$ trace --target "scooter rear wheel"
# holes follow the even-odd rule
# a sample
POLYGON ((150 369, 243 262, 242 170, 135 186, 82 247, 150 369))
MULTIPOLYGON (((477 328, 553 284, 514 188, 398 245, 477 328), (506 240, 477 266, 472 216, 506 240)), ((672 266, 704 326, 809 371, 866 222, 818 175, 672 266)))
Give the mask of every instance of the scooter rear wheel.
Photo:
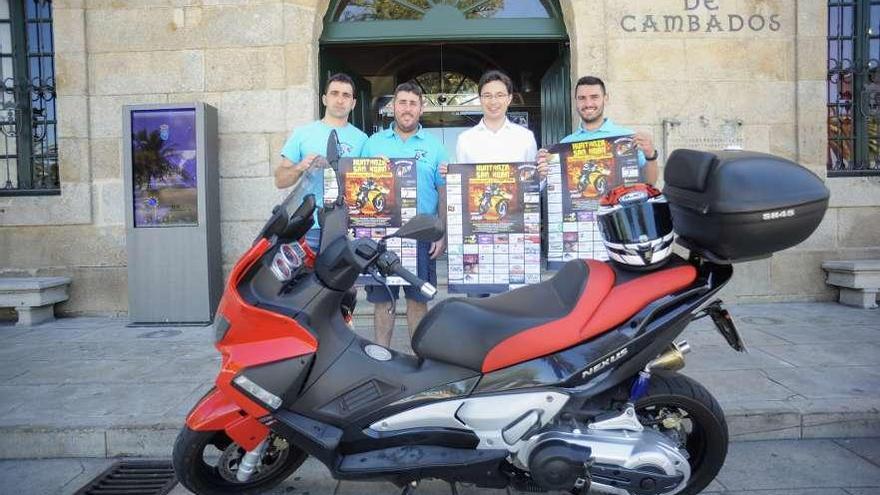
POLYGON ((178 436, 174 446, 173 463, 178 480, 186 488, 198 495, 258 494, 269 490, 289 477, 307 459, 307 454, 279 437, 270 434, 270 445, 263 457, 256 471, 249 481, 241 483, 235 479, 235 473, 245 450, 236 444, 222 431, 195 431, 185 426, 178 436))
POLYGON ((725 461, 728 447, 728 427, 722 411, 718 403, 702 385, 686 376, 673 373, 654 372, 651 380, 648 394, 636 403, 636 411, 640 421, 647 428, 652 428, 670 437, 688 452, 691 469, 691 475, 687 485, 675 495, 692 495, 700 493, 717 475, 725 461))

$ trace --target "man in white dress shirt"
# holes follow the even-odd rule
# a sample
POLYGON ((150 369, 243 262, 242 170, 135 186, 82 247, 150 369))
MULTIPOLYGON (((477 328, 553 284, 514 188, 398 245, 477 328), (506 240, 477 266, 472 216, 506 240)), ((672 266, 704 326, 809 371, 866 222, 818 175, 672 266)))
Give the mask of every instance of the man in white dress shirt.
MULTIPOLYGON (((533 132, 527 128, 512 122, 507 118, 507 111, 513 97, 513 83, 509 76, 500 71, 491 70, 483 74, 478 85, 479 96, 484 116, 478 124, 459 135, 456 146, 456 163, 503 163, 536 162, 537 146, 533 132)), ((546 176, 548 167, 546 163, 537 168, 542 179, 546 176)), ((486 297, 490 294, 468 294, 468 297, 486 297)))
POLYGON ((533 133, 528 129, 512 122, 507 117, 507 111, 513 97, 513 83, 509 76, 497 70, 490 70, 481 77, 478 87, 479 96, 484 116, 477 125, 463 132, 458 138, 456 148, 456 162, 463 163, 535 162, 537 153, 537 144, 533 133))

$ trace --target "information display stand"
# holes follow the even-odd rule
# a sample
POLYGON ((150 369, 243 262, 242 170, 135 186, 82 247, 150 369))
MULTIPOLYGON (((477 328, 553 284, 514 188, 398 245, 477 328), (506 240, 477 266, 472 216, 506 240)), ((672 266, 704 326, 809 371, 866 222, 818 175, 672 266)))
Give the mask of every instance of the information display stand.
POLYGON ((217 110, 202 103, 184 104, 133 105, 123 107, 124 175, 128 272, 129 318, 133 325, 168 324, 206 324, 211 322, 222 292, 222 277, 219 206, 219 175, 217 157, 217 110))

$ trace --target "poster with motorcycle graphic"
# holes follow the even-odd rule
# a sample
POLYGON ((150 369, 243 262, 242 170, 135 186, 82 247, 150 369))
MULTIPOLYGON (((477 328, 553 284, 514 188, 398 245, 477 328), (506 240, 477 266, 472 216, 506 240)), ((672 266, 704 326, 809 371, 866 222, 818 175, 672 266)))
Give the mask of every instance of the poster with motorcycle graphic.
POLYGON ((534 163, 495 163, 491 164, 450 164, 447 175, 448 289, 450 293, 499 293, 528 284, 540 282, 540 186, 534 163))
POLYGON ((548 180, 548 269, 559 269, 564 263, 573 259, 596 259, 603 260, 608 259, 596 221, 599 199, 617 185, 637 183, 642 180, 638 160, 638 151, 631 135, 556 145, 550 149, 548 180))
MULTIPOLYGON (((368 237, 378 240, 384 236, 393 233, 416 214, 417 207, 416 202, 417 179, 415 161, 411 159, 357 158, 341 158, 337 167, 341 174, 345 202, 349 209, 351 235, 356 238, 368 237)), ((404 267, 413 273, 417 273, 417 253, 415 240, 392 238, 387 240, 387 247, 398 255, 404 267)), ((409 285, 406 281, 398 277, 388 277, 389 285, 409 285)), ((377 284, 371 276, 361 276, 359 281, 365 284, 377 284)))

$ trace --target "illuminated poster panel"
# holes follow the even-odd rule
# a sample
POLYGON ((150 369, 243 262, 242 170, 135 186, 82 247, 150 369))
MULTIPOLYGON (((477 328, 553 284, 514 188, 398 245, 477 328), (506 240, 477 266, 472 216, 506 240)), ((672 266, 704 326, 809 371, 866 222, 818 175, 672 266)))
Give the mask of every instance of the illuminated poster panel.
POLYGON ((135 228, 198 226, 196 112, 195 108, 180 109, 136 110, 131 112, 132 194, 135 228))

